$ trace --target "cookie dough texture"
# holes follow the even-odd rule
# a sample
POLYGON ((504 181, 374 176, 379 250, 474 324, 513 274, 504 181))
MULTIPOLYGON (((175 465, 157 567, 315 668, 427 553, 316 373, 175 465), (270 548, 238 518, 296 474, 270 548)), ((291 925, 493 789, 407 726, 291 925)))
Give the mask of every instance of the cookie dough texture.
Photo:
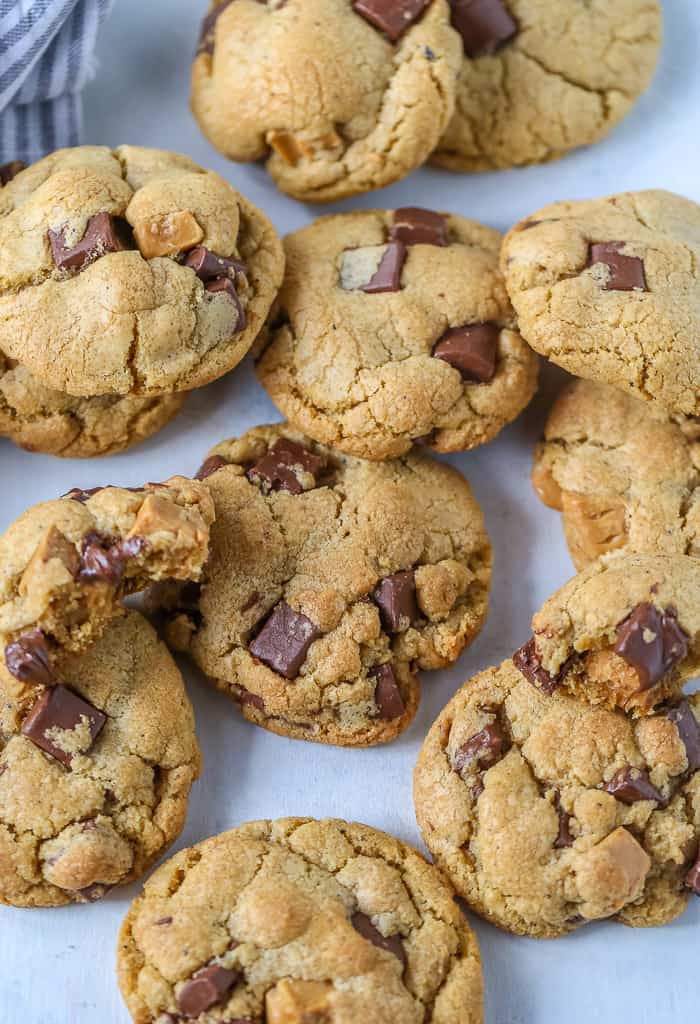
POLYGON ((360 1021, 381 1024, 482 1024, 481 966, 477 942, 440 873, 411 848, 388 835, 363 825, 328 819, 290 818, 246 824, 178 853, 153 875, 125 918, 120 935, 117 964, 121 991, 135 1024, 160 1024, 179 1017, 184 988, 197 971, 219 965, 230 971, 228 989, 209 1011, 187 1016, 201 1024, 216 1020, 265 1021, 269 1024, 300 1024, 317 1020, 343 1024, 360 1021))
POLYGON ((494 52, 473 55, 464 51, 458 83, 455 112, 432 158, 433 162, 455 171, 481 171, 556 160, 571 149, 600 141, 627 113, 649 85, 659 54, 662 24, 660 7, 656 0, 622 0, 612 4, 604 0, 582 3, 578 0, 499 0, 491 6, 505 8, 515 21, 514 35, 494 52))
POLYGON ((700 557, 700 451, 692 438, 695 424, 673 422, 660 407, 640 401, 606 385, 580 380, 569 383, 557 400, 546 423, 544 440, 536 449, 532 477, 534 488, 544 503, 561 511, 568 544, 577 569, 614 550, 700 557))
POLYGON ((200 759, 192 712, 180 674, 169 653, 146 620, 133 611, 111 624, 107 632, 87 653, 67 659, 63 667, 64 684, 107 715, 107 721, 90 751, 73 757, 69 768, 43 752, 21 733, 21 726, 40 693, 29 684, 20 691, 5 686, 5 672, 0 674, 2 745, 0 753, 0 901, 17 906, 50 906, 94 900, 114 885, 128 883, 141 875, 182 831, 190 788, 199 771, 200 759))
POLYGON ((613 385, 640 398, 657 402, 675 414, 690 416, 700 414, 700 278, 697 267, 700 250, 700 206, 687 199, 664 191, 645 191, 586 201, 554 203, 515 226, 504 241, 501 264, 522 335, 536 351, 579 377, 613 385), (628 263, 641 271, 644 286, 620 291, 608 264, 593 261, 592 245, 616 242, 628 263))
POLYGON ((26 450, 70 458, 88 458, 116 453, 138 444, 165 426, 180 410, 186 398, 186 393, 147 397, 108 395, 91 398, 79 398, 47 388, 22 366, 3 360, 0 356, 0 434, 26 450))
MULTIPOLYGON (((519 935, 557 937, 597 919, 611 917, 634 927, 666 924, 685 910, 689 894, 683 882, 700 837, 700 779, 695 762, 689 771, 689 758, 677 727, 664 712, 636 721, 621 713, 588 706, 569 697, 541 695, 523 679, 510 661, 482 673, 460 688, 431 728, 416 765, 414 794, 419 823, 430 852, 471 908, 495 924, 519 935), (625 803, 603 788, 620 772, 631 768, 647 775, 662 799, 625 803), (472 737, 489 725, 503 737, 500 752, 485 763, 459 756, 472 737)), ((685 707, 698 728, 700 697, 694 696, 685 707)))
POLYGON ((413 719, 420 691, 412 669, 437 669, 451 664, 480 631, 486 617, 491 570, 491 550, 479 508, 465 479, 450 467, 416 453, 395 461, 379 464, 344 456, 320 447, 286 426, 259 427, 212 450, 222 463, 206 480, 215 502, 216 520, 211 533, 211 554, 202 583, 201 596, 191 612, 175 601, 170 613, 169 638, 175 647, 186 648, 219 688, 239 701, 242 713, 253 722, 282 735, 349 746, 363 746, 392 739, 413 719), (249 645, 270 613, 283 601, 310 620, 320 631, 293 678, 286 678, 251 655, 249 645), (322 458, 325 468, 303 493, 269 490, 245 475, 281 439, 293 440, 322 458), (389 627, 372 596, 379 582, 400 572, 411 575, 416 605, 412 620, 389 627), (391 666, 404 706, 398 715, 383 714, 376 697, 376 668, 381 665, 391 666))
POLYGON ((386 186, 424 163, 447 125, 454 108, 455 84, 460 61, 460 39, 450 26, 448 0, 433 0, 395 43, 354 10, 350 0, 288 0, 284 3, 239 0, 223 5, 214 27, 213 52, 200 51, 195 59, 192 75, 192 109, 203 131, 213 145, 232 160, 263 161, 279 189, 303 201, 328 202, 386 186))
POLYGON ((322 218, 285 238, 287 273, 279 301, 278 326, 270 331, 269 343, 257 365, 260 380, 287 419, 316 440, 362 458, 383 459, 404 455, 416 439, 436 451, 448 452, 472 448, 489 441, 527 405, 536 390, 537 360, 516 329, 515 319, 498 267, 499 233, 456 215, 445 215, 448 245, 409 244, 398 291, 377 294, 342 288, 340 276, 345 250, 382 245, 388 238, 394 215, 392 211, 360 211, 322 218), (486 322, 499 328, 495 372, 488 384, 464 379, 458 369, 432 354, 437 342, 451 327, 486 322))
POLYGON ((99 636, 111 618, 121 613, 120 598, 163 578, 198 579, 208 555, 209 529, 214 513, 211 497, 204 483, 175 476, 165 483, 132 490, 109 486, 90 492, 73 491, 69 496, 36 505, 21 515, 0 538, 0 645, 9 668, 14 657, 16 678, 27 678, 28 673, 38 682, 51 673, 51 661, 82 650, 99 636), (8 644, 13 646, 8 659, 8 644))
POLYGON ((190 389, 210 382, 233 368, 245 355, 264 322, 283 275, 283 255, 280 242, 266 217, 215 173, 204 170, 182 155, 127 145, 114 150, 89 146, 57 151, 19 174, 0 193, 0 350, 23 365, 47 387, 81 397, 112 394, 145 396, 190 389), (134 233, 127 249, 103 254, 78 270, 57 268, 48 232, 62 232, 67 246, 75 246, 84 236, 91 218, 104 213, 127 222, 134 233), (247 324, 244 328, 235 302, 226 294, 210 292, 191 268, 180 262, 183 250, 199 244, 222 257, 244 262, 247 280, 238 297, 247 324), (168 255, 152 255, 155 235, 169 242, 168 255))
MULTIPOLYGON (((591 565, 557 591, 532 618, 534 648, 530 657, 549 679, 540 679, 546 687, 562 688, 582 699, 612 707, 619 706, 635 714, 647 713, 665 699, 679 697, 684 683, 698 674, 700 667, 700 576, 696 559, 681 555, 613 554, 591 565), (657 682, 645 678, 633 653, 626 659, 615 649, 620 639, 619 627, 641 606, 651 605, 659 613, 670 612, 685 636, 685 650, 680 657, 670 657, 668 670, 660 673, 657 682)), ((654 627, 643 629, 645 645, 652 650, 654 627)))

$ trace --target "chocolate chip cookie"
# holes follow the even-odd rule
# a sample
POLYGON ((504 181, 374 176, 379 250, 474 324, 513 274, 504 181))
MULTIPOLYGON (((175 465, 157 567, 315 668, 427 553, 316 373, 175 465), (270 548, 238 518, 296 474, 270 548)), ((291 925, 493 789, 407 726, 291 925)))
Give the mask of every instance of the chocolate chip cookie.
POLYGON ((263 161, 279 189, 303 201, 327 202, 386 186, 423 164, 438 141, 453 112, 457 71, 460 64, 460 39, 450 25, 448 0, 214 0, 202 25, 199 47, 192 70, 192 109, 205 135, 225 156, 238 161, 263 161))
POLYGON ((70 458, 86 458, 116 453, 136 445, 162 428, 178 413, 186 398, 186 393, 149 397, 108 395, 91 398, 78 398, 46 387, 22 366, 4 359, 0 354, 0 434, 26 450, 70 458))
POLYGON ((36 505, 20 516, 0 538, 0 663, 18 683, 54 684, 65 654, 82 650, 101 634, 108 622, 121 611, 119 602, 123 595, 141 590, 154 581, 171 577, 196 581, 208 556, 209 528, 214 516, 212 500, 205 484, 176 476, 164 483, 150 483, 137 490, 108 486, 86 491, 75 489, 62 498, 36 505))
POLYGON ((634 715, 648 714, 662 701, 680 698, 683 684, 700 671, 700 577, 697 560, 681 555, 619 554, 595 562, 550 597, 532 619, 533 636, 513 657, 514 664, 534 686, 547 695, 561 690, 591 703, 622 708, 634 715))
POLYGON ((64 660, 61 684, 45 687, 29 681, 18 688, 16 680, 0 669, 1 720, 0 781, 0 901, 17 906, 48 906, 97 900, 113 886, 137 879, 179 834, 185 818, 190 787, 199 773, 200 759, 192 712, 178 668, 150 625, 138 613, 131 611, 111 624, 104 635, 87 653, 64 660))
POLYGON ((449 666, 480 631, 486 616, 491 569, 491 551, 480 510, 465 479, 453 469, 418 453, 382 465, 344 456, 320 446, 284 425, 257 428, 215 447, 200 471, 210 488, 217 513, 211 536, 211 555, 200 587, 165 588, 160 600, 169 608, 167 637, 176 648, 189 650, 199 666, 236 702, 248 720, 285 736, 349 746, 364 746, 393 739, 413 718, 420 694, 414 670, 449 666))
POLYGON ((555 160, 572 149, 599 141, 624 117, 649 84, 656 65, 661 39, 661 10, 656 0, 624 0, 614 3, 582 3, 578 0, 450 0, 453 26, 461 36, 463 56, 454 115, 433 156, 433 162, 457 171, 479 171, 555 160))
POLYGON ((361 458, 382 459, 404 455, 416 441, 441 452, 469 449, 489 441, 526 406, 536 390, 537 359, 516 331, 514 315, 497 265, 500 236, 490 229, 461 217, 415 208, 392 211, 363 211, 323 218, 286 238, 287 270, 275 325, 258 366, 259 378, 285 416, 312 438, 361 458))
POLYGON ((657 402, 673 413, 688 416, 700 415, 700 278, 696 269, 700 254, 700 207, 688 199, 662 191, 645 191, 586 201, 556 203, 541 210, 514 227, 503 243, 502 262, 507 288, 517 313, 520 332, 536 351, 579 377, 609 384, 646 400, 657 402))
POLYGON ((594 707, 557 693, 549 697, 528 685, 510 660, 473 678, 453 697, 430 730, 416 766, 414 794, 418 819, 430 852, 471 908, 498 926, 520 935, 555 938, 599 918, 613 917, 630 926, 666 924, 684 911, 691 893, 700 894, 700 864, 697 860, 700 822, 700 695, 666 704, 653 715, 635 720, 620 712, 594 707))
POLYGON ((579 570, 600 556, 613 550, 691 555, 700 558, 700 451, 693 439, 697 423, 672 422, 661 407, 631 397, 607 385, 579 380, 570 383, 558 398, 546 423, 544 440, 536 449, 532 478, 536 492, 545 504, 562 512, 565 532, 574 563, 579 570))
POLYGON ((118 395, 152 395, 191 389, 224 375, 244 357, 264 322, 282 279, 284 258, 280 242, 268 219, 218 175, 202 169, 184 156, 153 149, 124 146, 112 151, 102 146, 59 150, 18 174, 0 192, 0 350, 23 365, 47 387, 77 396, 118 395))
POLYGON ((136 1024, 162 1024, 178 1021, 284 1024, 320 1022, 386 1024, 479 1024, 483 1021, 481 964, 477 942, 442 875, 412 848, 386 834, 360 824, 329 819, 291 818, 248 823, 178 853, 151 877, 123 923, 117 952, 120 989, 136 1024))

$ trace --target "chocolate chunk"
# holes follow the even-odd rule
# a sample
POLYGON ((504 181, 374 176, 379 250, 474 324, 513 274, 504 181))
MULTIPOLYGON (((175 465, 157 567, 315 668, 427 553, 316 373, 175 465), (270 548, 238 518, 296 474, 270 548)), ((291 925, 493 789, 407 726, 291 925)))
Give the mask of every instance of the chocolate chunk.
POLYGON ((473 736, 455 752, 452 761, 453 770, 459 773, 466 768, 488 769, 498 762, 504 751, 507 740, 498 722, 495 722, 487 725, 473 736))
POLYGON ((237 274, 245 274, 246 268, 243 263, 219 256, 203 246, 197 246, 189 251, 184 259, 184 265, 192 269, 201 281, 208 282, 223 277, 234 279, 237 274))
POLYGON ((247 475, 251 482, 259 482, 265 491, 286 491, 293 494, 299 494, 310 488, 304 486, 302 475, 310 475, 313 479, 315 487, 317 478, 325 467, 324 459, 295 442, 285 438, 280 438, 257 463, 248 470, 247 475))
POLYGON ((234 333, 238 333, 245 329, 247 322, 247 317, 237 292, 234 282, 228 277, 221 277, 205 284, 205 290, 209 293, 214 295, 224 293, 233 303, 237 312, 237 319, 234 333))
POLYGON ((568 848, 573 844, 574 838, 569 829, 570 816, 562 806, 558 792, 555 796, 555 806, 559 819, 559 829, 558 834, 554 842, 554 848, 559 849, 568 848))
POLYGON ((408 570, 395 573, 382 579, 378 584, 373 592, 372 597, 379 609, 383 627, 389 633, 397 633, 407 630, 419 617, 419 611, 416 598, 415 575, 413 570, 408 570))
POLYGON ((406 708, 391 664, 387 663, 373 667, 369 672, 369 676, 377 678, 374 693, 374 700, 378 710, 379 718, 389 720, 401 717, 405 712, 406 708))
POLYGON ((639 801, 651 800, 664 805, 664 800, 658 789, 652 785, 646 772, 637 768, 628 766, 619 770, 610 781, 604 784, 603 789, 625 804, 632 804, 639 801))
POLYGON ((312 643, 321 635, 321 631, 309 618, 293 609, 286 602, 282 601, 275 607, 257 636, 248 647, 251 655, 285 678, 292 679, 297 676, 312 643))
POLYGON ((196 972, 189 981, 184 984, 177 997, 179 1009, 187 1018, 193 1019, 198 1017, 213 1006, 223 1001, 224 997, 228 994, 241 976, 241 971, 227 969, 217 965, 212 965, 203 968, 196 972))
POLYGON ((685 879, 685 886, 697 895, 700 896, 700 854, 697 860, 687 873, 685 879))
POLYGON ((390 236, 391 241, 400 241, 407 245, 426 244, 444 247, 448 245, 446 220, 442 215, 426 209, 413 207, 408 207, 395 210, 390 236))
POLYGON ((694 772, 700 768, 700 727, 688 702, 683 700, 678 706, 671 709, 667 712, 666 716, 676 727, 685 749, 688 762, 688 771, 694 772))
POLYGON ((396 42, 402 35, 421 15, 432 0, 352 0, 353 9, 368 22, 385 33, 392 42, 396 42))
POLYGON ((446 331, 439 340, 433 350, 433 357, 441 359, 460 371, 463 379, 483 383, 489 382, 494 377, 500 329, 495 324, 481 323, 452 328, 446 331))
POLYGON ((65 245, 65 228, 58 231, 49 229, 48 235, 56 267, 63 270, 70 269, 80 270, 97 259, 108 254, 135 248, 129 224, 124 220, 106 213, 100 213, 89 218, 86 230, 80 241, 73 248, 65 245))
POLYGON ((223 0, 203 19, 200 31, 197 53, 206 53, 212 55, 214 51, 215 41, 215 29, 216 23, 221 14, 230 4, 234 0, 223 0))
POLYGON ((12 160, 0 166, 0 186, 4 186, 10 182, 15 176, 25 169, 26 165, 22 160, 12 160))
POLYGON ((94 883, 80 890, 72 890, 72 894, 79 903, 94 903, 100 900, 112 890, 113 886, 101 883, 94 883))
POLYGON ((258 695, 252 692, 240 685, 235 685, 235 695, 240 704, 244 705, 248 704, 256 708, 261 711, 265 710, 264 700, 258 695))
POLYGON ((536 642, 533 636, 528 642, 515 652, 512 659, 515 666, 528 681, 548 696, 552 694, 560 684, 561 673, 556 677, 551 676, 542 666, 536 647, 536 642))
POLYGON ((406 247, 404 243, 399 241, 393 241, 388 244, 377 269, 370 280, 360 288, 366 293, 371 294, 399 291, 401 287, 401 274, 406 255, 406 247))
POLYGON ((61 495, 61 497, 77 501, 84 504, 89 498, 103 490, 103 486, 93 488, 87 489, 73 488, 61 495))
POLYGON ((686 657, 688 652, 688 636, 678 623, 676 609, 670 606, 662 612, 650 603, 645 602, 636 606, 632 613, 617 626, 617 640, 614 649, 638 674, 642 691, 654 685, 672 668, 686 657))
POLYGON ((84 582, 94 582, 99 581, 117 584, 123 575, 124 565, 123 560, 119 555, 110 537, 106 538, 96 533, 90 533, 84 538, 79 575, 79 579, 84 582))
POLYGON ((195 479, 202 481, 224 466, 228 464, 225 458, 219 455, 213 455, 206 458, 195 475, 195 479))
POLYGON ((158 919, 154 922, 156 926, 166 926, 172 923, 174 917, 170 916, 168 916, 158 919))
POLYGON ((74 753, 63 749, 57 745, 61 738, 51 734, 56 730, 71 732, 87 720, 91 737, 89 745, 80 751, 84 753, 91 748, 106 721, 106 715, 63 685, 58 685, 44 692, 22 724, 22 733, 37 746, 67 766, 70 766, 74 753))
POLYGON ((398 958, 405 968, 407 960, 402 938, 399 934, 388 937, 383 936, 373 924, 369 916, 359 911, 353 914, 351 918, 352 925, 361 936, 379 948, 388 951, 398 958))
POLYGON ((52 684, 54 676, 48 649, 44 635, 38 627, 28 631, 5 647, 5 659, 8 670, 16 678, 22 681, 38 683, 47 686, 52 684))
POLYGON ((609 270, 609 277, 603 287, 606 290, 634 291, 632 290, 647 291, 644 263, 639 257, 625 255, 621 251, 627 243, 623 242, 604 242, 590 245, 588 263, 589 267, 599 263, 606 265, 609 270))
POLYGON ((518 26, 502 0, 449 0, 452 14, 452 24, 462 37, 464 53, 470 58, 494 54, 517 34, 518 26))

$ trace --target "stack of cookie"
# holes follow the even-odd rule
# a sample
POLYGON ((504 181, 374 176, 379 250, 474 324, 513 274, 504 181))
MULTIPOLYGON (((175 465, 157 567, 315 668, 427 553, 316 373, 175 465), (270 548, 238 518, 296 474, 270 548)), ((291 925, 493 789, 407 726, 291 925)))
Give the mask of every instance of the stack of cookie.
POLYGON ((568 385, 552 411, 534 460, 533 483, 543 502, 561 511, 571 554, 580 574, 555 594, 533 618, 533 637, 508 661, 468 682, 447 706, 426 739, 415 773, 416 812, 427 844, 470 907, 500 926, 521 935, 557 936, 603 916, 639 926, 667 923, 683 911, 692 892, 700 895, 700 694, 684 697, 683 685, 700 671, 700 577, 697 566, 699 524, 696 495, 700 479, 697 428, 700 373, 697 361, 700 293, 696 269, 700 254, 700 209, 690 201, 661 191, 549 206, 519 223, 504 240, 502 267, 521 333, 536 350, 582 378, 568 385))
POLYGON ((331 0, 213 0, 203 23, 192 75, 192 109, 205 135, 225 156, 238 161, 263 161, 280 190, 303 201, 328 202, 383 187, 404 177, 428 160, 451 170, 472 172, 554 160, 572 149, 599 141, 624 117, 651 80, 658 56, 662 14, 657 0, 626 0, 611 5, 583 4, 576 0, 331 0))
POLYGON ((54 153, 25 170, 17 163, 5 166, 0 202, 0 434, 31 450, 70 457, 102 455, 128 448, 163 427, 180 410, 187 391, 211 381, 232 369, 245 355, 261 329, 282 280, 283 256, 280 242, 267 218, 217 175, 203 170, 184 156, 125 145, 114 151, 101 147, 83 147, 54 153))

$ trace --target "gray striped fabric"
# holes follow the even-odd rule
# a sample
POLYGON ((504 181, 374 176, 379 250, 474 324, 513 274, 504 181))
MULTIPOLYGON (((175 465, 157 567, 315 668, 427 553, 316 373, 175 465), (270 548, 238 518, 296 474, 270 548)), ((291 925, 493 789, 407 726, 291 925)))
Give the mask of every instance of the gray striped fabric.
POLYGON ((0 0, 0 164, 15 159, 31 162, 55 148, 79 144, 82 130, 81 91, 94 69, 94 49, 98 29, 114 0, 0 0))

